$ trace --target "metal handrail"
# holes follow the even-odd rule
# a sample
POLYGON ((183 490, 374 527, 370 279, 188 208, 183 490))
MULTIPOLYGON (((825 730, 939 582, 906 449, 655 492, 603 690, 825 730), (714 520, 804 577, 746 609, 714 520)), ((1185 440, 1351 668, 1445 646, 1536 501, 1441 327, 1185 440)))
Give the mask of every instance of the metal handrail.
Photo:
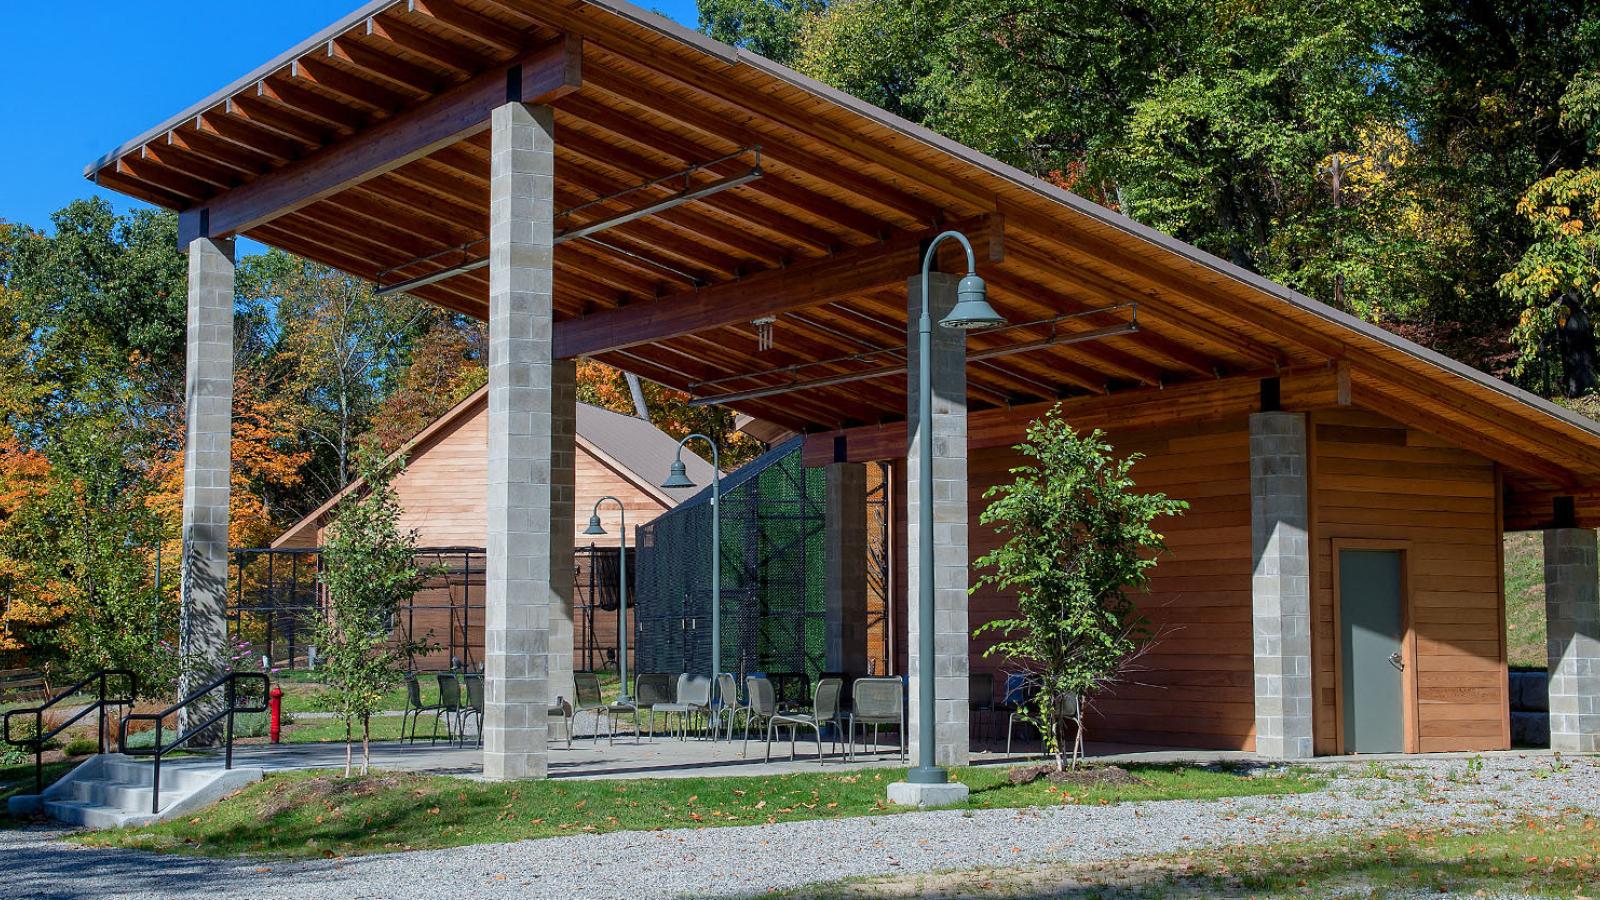
POLYGON ((265 673, 231 672, 220 676, 168 708, 153 713, 131 713, 122 719, 118 734, 118 750, 126 756, 153 756, 152 815, 159 814, 161 760, 166 754, 177 749, 198 734, 225 719, 225 769, 232 770, 234 715, 238 713, 259 713, 267 710, 270 681, 265 673), (163 720, 213 693, 219 688, 224 688, 224 701, 221 708, 184 731, 167 744, 162 741, 163 720), (152 747, 132 749, 127 746, 128 726, 133 721, 150 721, 154 723, 155 740, 152 747), (240 706, 237 686, 240 681, 260 682, 260 704, 248 706, 240 706))
POLYGON ((42 754, 45 744, 91 712, 97 712, 97 730, 98 752, 104 753, 106 749, 106 706, 131 706, 137 691, 137 681, 134 672, 120 669, 100 670, 59 692, 46 702, 36 707, 8 710, 0 720, 0 738, 9 745, 32 749, 35 757, 35 794, 43 794, 42 754), (44 732, 44 716, 47 711, 66 699, 79 693, 92 682, 97 684, 96 699, 72 716, 49 731, 44 732), (33 733, 27 738, 13 738, 11 731, 12 718, 31 714, 34 721, 33 733), (125 697, 107 697, 107 679, 116 676, 127 678, 127 692, 125 697))

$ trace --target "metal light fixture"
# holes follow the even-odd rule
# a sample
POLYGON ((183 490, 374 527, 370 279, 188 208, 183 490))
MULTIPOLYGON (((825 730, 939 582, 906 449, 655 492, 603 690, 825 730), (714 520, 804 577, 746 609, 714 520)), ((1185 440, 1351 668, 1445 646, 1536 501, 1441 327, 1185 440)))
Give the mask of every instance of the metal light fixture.
POLYGON ((1005 325, 1007 320, 990 305, 987 299, 986 284, 975 274, 969 274, 959 282, 957 293, 957 303, 940 322, 941 327, 959 330, 975 330, 1005 325))
POLYGON ((603 527, 598 513, 602 502, 611 501, 617 505, 619 512, 619 604, 618 627, 618 657, 620 688, 617 703, 626 704, 631 702, 628 684, 627 649, 627 632, 629 625, 627 609, 627 550, 626 507, 617 497, 607 495, 595 502, 588 526, 582 534, 601 537, 607 533, 603 527))
POLYGON ((668 477, 662 482, 661 487, 669 489, 693 488, 697 485, 689 478, 682 457, 684 447, 688 442, 697 438, 704 441, 711 448, 713 470, 712 487, 711 584, 712 603, 711 618, 711 662, 710 675, 714 683, 720 673, 720 634, 721 606, 720 583, 721 548, 720 539, 720 483, 721 479, 720 456, 716 442, 704 434, 695 433, 684 437, 679 443, 676 457, 671 464, 668 477))
POLYGON ((969 271, 957 286, 957 303, 940 323, 945 328, 969 330, 1004 324, 1006 320, 988 303, 985 283, 976 274, 975 256, 970 241, 958 231, 946 231, 933 238, 924 255, 921 286, 922 300, 918 328, 917 385, 918 409, 916 440, 918 451, 918 694, 918 765, 907 773, 907 781, 913 784, 945 784, 949 773, 936 763, 935 633, 933 444, 931 428, 932 410, 932 333, 928 279, 937 248, 946 239, 956 239, 965 249, 969 271))
MULTIPOLYGON (((661 485, 662 488, 676 489, 696 487, 695 483, 687 477, 686 468, 680 457, 674 460, 670 467, 669 475, 661 485)), ((680 442, 680 455, 682 446, 680 442)))

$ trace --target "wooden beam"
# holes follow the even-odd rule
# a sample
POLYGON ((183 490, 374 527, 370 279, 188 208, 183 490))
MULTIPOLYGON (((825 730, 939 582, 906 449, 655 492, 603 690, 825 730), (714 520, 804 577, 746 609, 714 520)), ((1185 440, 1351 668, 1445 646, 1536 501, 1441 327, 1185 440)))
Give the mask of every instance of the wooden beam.
POLYGON ((1431 411, 1432 401, 1392 384, 1375 379, 1369 374, 1357 371, 1351 380, 1350 393, 1354 404, 1404 424, 1430 433, 1517 471, 1529 473, 1548 480, 1560 488, 1578 487, 1580 477, 1569 467, 1540 455, 1495 439, 1488 429, 1457 422, 1431 411))
MULTIPOLYGON (((184 211, 181 217, 198 227, 203 210, 209 213, 209 237, 224 237, 243 232, 411 162, 449 144, 487 129, 490 111, 506 102, 509 84, 506 71, 497 69, 479 76, 369 130, 298 160, 184 211)), ((581 82, 581 39, 568 37, 534 51, 521 62, 521 102, 546 104, 577 89, 581 82)), ((199 233, 180 226, 181 235, 199 233)))
POLYGON ((562 358, 587 356, 660 341, 796 309, 823 304, 869 290, 903 283, 915 270, 918 246, 914 239, 902 238, 764 272, 699 290, 555 323, 555 356, 562 358))
POLYGON ((227 115, 224 111, 213 111, 197 116, 193 123, 195 131, 253 152, 264 157, 273 165, 282 165, 302 155, 306 150, 306 145, 296 140, 287 139, 255 123, 227 115))
POLYGON ((398 91, 343 70, 316 57, 303 56, 290 63, 289 77, 319 87, 381 117, 386 117, 404 109, 412 96, 409 92, 398 91))
POLYGON ((336 60, 379 78, 391 86, 419 96, 426 97, 440 90, 442 86, 441 79, 432 72, 413 64, 382 53, 348 38, 335 38, 326 43, 326 53, 328 58, 336 60))
POLYGON ((483 60, 479 54, 456 45, 388 15, 368 17, 365 23, 365 33, 368 37, 386 40, 406 51, 464 75, 470 74, 481 67, 483 60))
MULTIPOLYGON (((651 89, 640 81, 595 65, 590 71, 589 83, 603 93, 633 106, 659 114, 683 126, 734 146, 763 145, 763 154, 769 160, 819 178, 824 177, 874 203, 892 210, 924 227, 937 225, 941 211, 938 206, 910 195, 878 178, 786 144, 765 143, 757 132, 733 119, 669 94, 651 89)), ((617 112, 624 117, 635 117, 632 112, 617 112)))
MULTIPOLYGON (((1065 417, 1075 428, 1132 429, 1219 420, 1259 411, 1261 373, 1193 382, 1164 388, 1149 388, 1012 407, 978 410, 968 415, 968 449, 1010 446, 1022 440, 1028 424, 1059 403, 1065 417)), ((835 439, 844 437, 848 462, 864 462, 905 457, 907 445, 907 423, 903 421, 806 435, 802 461, 809 467, 835 462, 835 439)), ((1328 367, 1280 374, 1282 409, 1300 411, 1330 406, 1337 393, 1337 373, 1328 367)))
POLYGON ((249 122, 283 137, 297 141, 308 148, 318 148, 333 140, 333 136, 325 127, 303 120, 260 98, 241 95, 227 100, 224 108, 227 114, 249 122))
POLYGON ((366 125, 365 114, 350 106, 289 82, 287 75, 279 73, 257 81, 254 94, 261 101, 272 104, 288 113, 313 119, 341 136, 349 136, 366 125))
POLYGON ((444 0, 407 0, 406 13, 434 21, 437 27, 472 41, 505 53, 515 53, 521 48, 524 38, 521 32, 482 15, 444 0))

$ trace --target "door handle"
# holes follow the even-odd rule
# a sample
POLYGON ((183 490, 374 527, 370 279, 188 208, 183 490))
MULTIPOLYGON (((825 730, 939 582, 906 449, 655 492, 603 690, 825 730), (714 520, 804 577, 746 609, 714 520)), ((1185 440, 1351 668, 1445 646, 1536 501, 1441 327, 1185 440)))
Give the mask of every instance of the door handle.
POLYGON ((1405 666, 1400 652, 1396 650, 1389 658, 1390 663, 1398 670, 1404 671, 1405 666))

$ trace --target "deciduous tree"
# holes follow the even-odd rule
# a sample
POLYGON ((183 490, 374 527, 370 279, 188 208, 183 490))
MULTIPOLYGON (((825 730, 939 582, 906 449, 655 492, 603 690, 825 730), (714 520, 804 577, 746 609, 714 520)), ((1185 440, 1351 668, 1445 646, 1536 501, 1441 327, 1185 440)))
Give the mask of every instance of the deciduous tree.
POLYGON ((981 573, 972 589, 990 587, 1017 597, 1017 614, 982 624, 974 634, 997 633, 999 638, 984 655, 999 655, 1021 667, 1035 693, 1038 709, 1024 711, 1036 721, 1060 770, 1072 735, 1068 712, 1118 681, 1149 640, 1150 627, 1128 595, 1147 588, 1149 572, 1166 546, 1155 521, 1184 512, 1189 504, 1157 492, 1139 493, 1131 473, 1139 454, 1118 459, 1099 430, 1081 436, 1061 417, 1059 406, 1029 425, 1025 442, 1014 448, 1024 461, 1010 471, 1014 480, 989 488, 979 523, 992 527, 1003 542, 974 563, 981 573))
POLYGON ((357 461, 366 488, 339 503, 328 529, 320 578, 327 589, 327 605, 313 621, 313 632, 328 698, 346 730, 345 777, 351 775, 353 736, 359 725, 362 748, 361 774, 367 774, 370 760, 370 717, 380 709, 384 696, 404 679, 407 661, 426 647, 394 633, 398 607, 419 589, 425 574, 415 565, 416 532, 399 528, 401 510, 391 484, 401 466, 386 465, 374 449, 362 448, 357 461))

